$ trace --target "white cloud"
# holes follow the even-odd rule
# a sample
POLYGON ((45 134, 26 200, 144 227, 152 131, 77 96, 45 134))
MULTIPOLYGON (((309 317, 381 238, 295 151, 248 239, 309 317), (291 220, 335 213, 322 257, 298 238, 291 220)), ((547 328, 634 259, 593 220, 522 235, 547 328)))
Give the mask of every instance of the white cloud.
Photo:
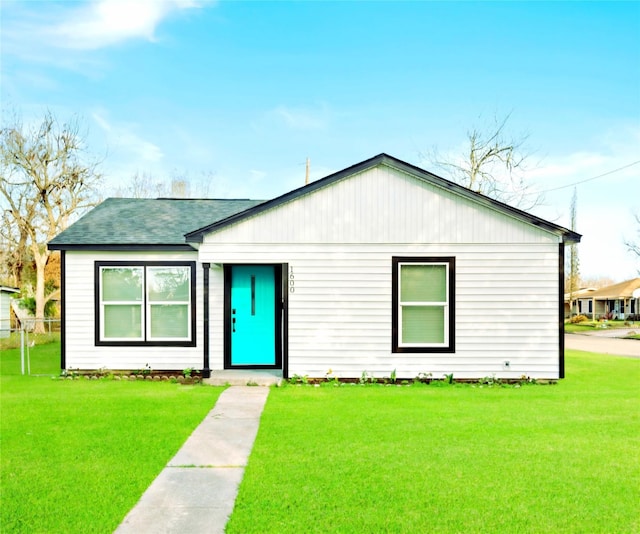
POLYGON ((145 166, 156 163, 163 159, 164 155, 161 149, 153 143, 142 138, 135 133, 136 125, 126 123, 118 124, 114 124, 107 119, 105 112, 101 111, 96 111, 92 113, 92 117, 97 124, 104 133, 111 158, 122 161, 129 161, 138 168, 145 168, 145 166))
POLYGON ((3 6, 2 38, 3 53, 38 62, 46 62, 70 68, 77 59, 51 52, 60 49, 89 51, 111 46, 134 39, 156 40, 156 30, 163 21, 179 12, 201 7, 215 0, 92 0, 82 2, 8 3, 3 6))
POLYGON ((150 41, 155 40, 155 30, 162 21, 174 12, 201 6, 204 2, 196 0, 101 0, 86 4, 72 12, 68 19, 51 28, 50 33, 56 40, 58 46, 71 48, 86 49, 96 49, 122 42, 131 39, 141 38, 150 41))
POLYGON ((327 104, 322 104, 314 108, 310 107, 291 107, 280 105, 268 113, 268 116, 272 118, 278 123, 286 125, 288 128, 296 130, 317 130, 326 128, 330 121, 330 112, 327 104))
POLYGON ((604 133, 596 143, 596 149, 590 152, 583 151, 549 158, 538 169, 532 170, 529 175, 541 190, 546 190, 546 204, 534 210, 541 216, 566 227, 570 226, 570 206, 574 185, 577 191, 576 230, 584 236, 578 248, 581 275, 588 278, 602 276, 621 281, 636 276, 639 266, 633 256, 626 249, 624 241, 632 235, 636 225, 632 214, 640 211, 640 163, 634 163, 640 161, 640 128, 620 128, 604 133))
POLYGON ((596 140, 597 149, 556 156, 543 161, 539 166, 528 173, 528 177, 535 181, 544 182, 546 188, 558 187, 589 179, 614 170, 619 170, 602 178, 603 181, 622 181, 630 177, 637 177, 640 169, 636 166, 628 166, 640 159, 640 128, 634 127, 623 127, 603 133, 601 137, 596 140))
POLYGON ((173 12, 198 7, 203 3, 195 0, 101 0, 86 4, 72 12, 68 18, 50 30, 51 35, 58 38, 58 45, 67 48, 94 49, 112 45, 130 39, 142 38, 150 41, 154 40, 156 27, 173 12))

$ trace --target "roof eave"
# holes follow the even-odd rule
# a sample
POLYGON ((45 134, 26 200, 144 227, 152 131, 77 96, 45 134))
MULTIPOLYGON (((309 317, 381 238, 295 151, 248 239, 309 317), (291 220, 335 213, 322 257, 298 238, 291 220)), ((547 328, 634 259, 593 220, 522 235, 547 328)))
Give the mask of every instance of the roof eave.
POLYGON ((54 251, 64 251, 68 250, 81 251, 126 251, 130 252, 141 251, 194 251, 194 247, 189 244, 110 244, 80 244, 48 243, 48 249, 54 251))

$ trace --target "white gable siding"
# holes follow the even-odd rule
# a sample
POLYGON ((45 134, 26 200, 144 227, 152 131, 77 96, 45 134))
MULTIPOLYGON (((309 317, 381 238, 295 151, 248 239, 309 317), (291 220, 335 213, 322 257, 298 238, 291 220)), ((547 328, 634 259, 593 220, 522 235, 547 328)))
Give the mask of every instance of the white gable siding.
POLYGON ((480 205, 450 191, 442 189, 388 167, 384 166, 368 170, 306 195, 279 207, 205 237, 205 243, 400 243, 558 243, 558 238, 550 233, 500 212, 480 205))
POLYGON ((203 365, 202 335, 203 331, 202 308, 202 298, 203 290, 201 265, 196 264, 196 274, 197 294, 196 311, 197 323, 196 327, 197 347, 129 347, 95 346, 95 330, 94 261, 197 261, 197 253, 167 253, 83 252, 67 251, 65 255, 65 286, 66 364, 67 369, 99 369, 99 368, 136 370, 145 368, 147 364, 154 370, 181 370, 189 367, 201 369, 203 365))

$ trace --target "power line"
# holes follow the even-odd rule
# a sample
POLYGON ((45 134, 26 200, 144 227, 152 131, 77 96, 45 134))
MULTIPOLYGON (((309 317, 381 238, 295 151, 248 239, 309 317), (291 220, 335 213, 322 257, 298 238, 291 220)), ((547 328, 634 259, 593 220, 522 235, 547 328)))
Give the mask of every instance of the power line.
POLYGON ((582 180, 569 184, 536 192, 534 193, 539 194, 558 190, 574 186, 594 180, 620 171, 626 169, 635 165, 640 164, 640 159, 626 165, 604 173, 599 175, 582 180))

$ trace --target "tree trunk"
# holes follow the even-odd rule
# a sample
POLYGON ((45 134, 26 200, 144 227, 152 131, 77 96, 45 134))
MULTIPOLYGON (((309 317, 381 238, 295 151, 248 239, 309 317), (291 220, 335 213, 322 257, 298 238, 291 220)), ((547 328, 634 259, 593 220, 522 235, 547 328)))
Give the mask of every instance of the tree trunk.
POLYGON ((35 301, 36 305, 35 314, 35 320, 34 333, 45 333, 45 327, 44 321, 45 317, 45 269, 49 254, 48 252, 44 253, 35 254, 36 272, 36 284, 35 301))

